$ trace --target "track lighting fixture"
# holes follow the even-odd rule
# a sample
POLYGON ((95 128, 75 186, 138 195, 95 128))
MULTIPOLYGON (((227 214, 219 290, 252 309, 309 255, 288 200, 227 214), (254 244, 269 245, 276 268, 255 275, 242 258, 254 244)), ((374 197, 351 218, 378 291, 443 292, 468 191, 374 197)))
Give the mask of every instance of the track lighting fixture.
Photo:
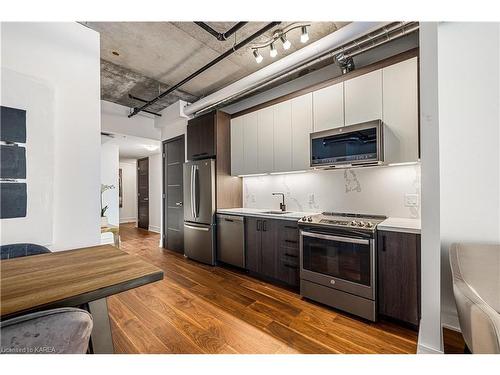
POLYGON ((278 29, 274 31, 273 35, 268 40, 261 43, 250 45, 257 63, 259 64, 263 61, 263 57, 258 51, 263 48, 269 47, 269 54, 271 58, 275 58, 278 54, 276 46, 276 42, 279 40, 282 44, 284 50, 289 50, 293 44, 287 39, 287 34, 293 30, 297 29, 301 29, 300 39, 301 43, 306 43, 309 39, 308 30, 307 28, 312 24, 301 22, 296 22, 290 24, 282 29, 278 29))
POLYGON ((291 42, 287 39, 285 34, 283 34, 280 38, 281 41, 283 45, 284 50, 288 50, 291 46, 291 42))
POLYGON ((274 43, 273 41, 270 45, 270 57, 272 57, 273 58, 277 56, 277 51, 274 43))
POLYGON ((253 54, 257 63, 260 64, 263 60, 263 56, 259 53, 258 49, 254 49, 253 52, 253 54))
POLYGON ((306 43, 309 39, 308 31, 307 30, 307 26, 302 26, 301 29, 301 35, 300 39, 301 43, 306 43))

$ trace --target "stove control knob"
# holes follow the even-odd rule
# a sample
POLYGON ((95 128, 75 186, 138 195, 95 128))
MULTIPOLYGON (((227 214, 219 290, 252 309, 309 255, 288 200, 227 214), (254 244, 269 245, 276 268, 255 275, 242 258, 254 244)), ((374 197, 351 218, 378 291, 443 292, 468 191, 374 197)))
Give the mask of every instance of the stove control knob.
POLYGON ((308 222, 312 222, 313 221, 312 217, 308 217, 307 220, 308 222))
POLYGON ((350 225, 355 226, 359 225, 358 224, 358 222, 354 220, 350 222, 350 225))
POLYGON ((373 227, 373 224, 371 222, 367 222, 366 225, 366 227, 371 228, 373 227))
POLYGON ((302 217, 301 221, 302 220, 303 221, 307 221, 307 217, 306 216, 302 217))
POLYGON ((362 221, 361 220, 358 224, 359 227, 361 227, 365 226, 365 223, 362 221))

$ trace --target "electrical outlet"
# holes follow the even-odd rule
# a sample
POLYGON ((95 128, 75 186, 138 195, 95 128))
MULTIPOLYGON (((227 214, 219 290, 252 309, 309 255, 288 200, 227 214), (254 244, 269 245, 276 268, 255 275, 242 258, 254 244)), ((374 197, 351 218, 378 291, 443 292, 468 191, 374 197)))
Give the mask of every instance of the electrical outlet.
POLYGON ((314 193, 309 193, 308 196, 308 201, 310 204, 314 203, 314 193))
POLYGON ((408 207, 417 207, 418 205, 419 194, 405 194, 405 206, 408 207))

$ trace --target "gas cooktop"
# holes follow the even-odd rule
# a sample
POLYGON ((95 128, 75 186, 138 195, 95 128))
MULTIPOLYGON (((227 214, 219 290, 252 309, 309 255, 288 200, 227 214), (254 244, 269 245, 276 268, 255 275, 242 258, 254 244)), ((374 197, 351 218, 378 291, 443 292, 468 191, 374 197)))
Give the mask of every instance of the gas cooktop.
POLYGON ((317 226, 333 227, 352 228, 374 231, 377 225, 386 219, 386 216, 345 213, 328 212, 324 212, 321 214, 302 217, 299 221, 299 224, 305 224, 317 226))

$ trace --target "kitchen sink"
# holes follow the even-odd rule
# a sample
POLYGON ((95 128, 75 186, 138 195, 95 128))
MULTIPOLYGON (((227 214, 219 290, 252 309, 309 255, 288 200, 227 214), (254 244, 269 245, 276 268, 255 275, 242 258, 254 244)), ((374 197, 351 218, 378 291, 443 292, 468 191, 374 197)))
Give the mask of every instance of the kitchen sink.
POLYGON ((261 212, 264 214, 271 214, 278 215, 291 213, 291 211, 283 211, 277 210, 273 210, 271 211, 261 212))

